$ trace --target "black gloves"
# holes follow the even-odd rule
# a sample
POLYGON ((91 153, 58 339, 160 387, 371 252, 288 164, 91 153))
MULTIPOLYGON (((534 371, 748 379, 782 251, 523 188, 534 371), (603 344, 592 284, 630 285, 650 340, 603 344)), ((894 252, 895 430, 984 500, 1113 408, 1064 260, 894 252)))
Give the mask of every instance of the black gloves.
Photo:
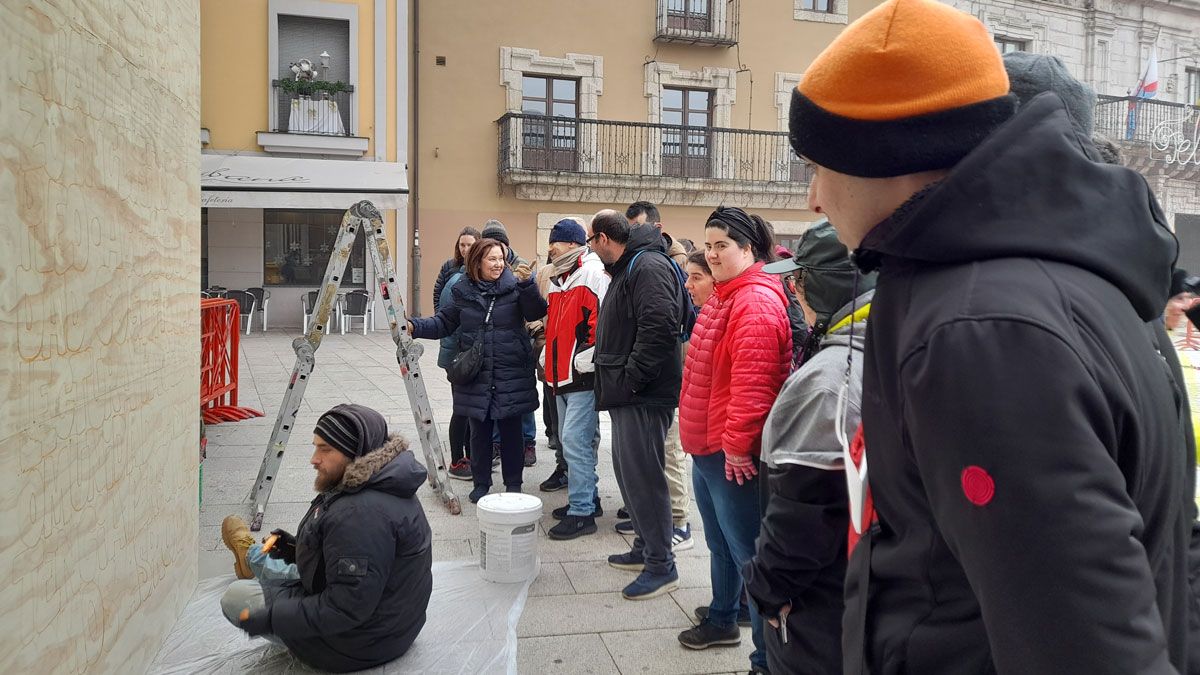
POLYGON ((268 553, 269 557, 276 559, 280 559, 289 564, 294 564, 296 561, 296 540, 295 536, 282 529, 275 529, 270 534, 278 537, 274 545, 268 553))
POLYGON ((250 611, 248 617, 240 620, 240 626, 246 633, 252 637, 270 633, 271 632, 270 617, 269 609, 263 608, 254 611, 250 611))

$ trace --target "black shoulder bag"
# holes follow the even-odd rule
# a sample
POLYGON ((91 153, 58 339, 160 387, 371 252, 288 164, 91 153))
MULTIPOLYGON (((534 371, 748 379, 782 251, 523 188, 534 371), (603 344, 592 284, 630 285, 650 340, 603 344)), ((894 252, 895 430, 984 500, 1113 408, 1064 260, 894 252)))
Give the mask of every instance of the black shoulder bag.
POLYGON ((457 354, 447 369, 447 378, 452 385, 467 385, 475 381, 478 376, 483 363, 483 353, 484 331, 490 330, 492 310, 496 299, 492 298, 489 303, 483 327, 470 348, 462 351, 457 354))

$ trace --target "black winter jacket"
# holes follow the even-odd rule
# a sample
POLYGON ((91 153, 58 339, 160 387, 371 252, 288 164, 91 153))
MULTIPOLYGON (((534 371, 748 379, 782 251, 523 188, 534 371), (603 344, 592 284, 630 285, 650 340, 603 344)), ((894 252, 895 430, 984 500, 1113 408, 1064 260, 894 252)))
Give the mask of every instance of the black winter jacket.
POLYGON ((519 283, 507 267, 495 282, 474 282, 466 276, 452 287, 453 304, 443 306, 434 317, 413 318, 414 337, 436 339, 457 333, 461 350, 470 349, 476 340, 483 339, 483 363, 475 382, 453 386, 454 413, 478 420, 507 418, 536 410, 538 406, 535 372, 535 361, 530 337, 524 323, 546 316, 547 305, 532 278, 519 283), (484 326, 488 305, 493 298, 495 302, 492 312, 490 329, 484 326))
POLYGON ((409 648, 424 625, 432 587, 431 531, 416 492, 426 478, 426 470, 416 461, 403 438, 393 434, 382 447, 352 462, 338 487, 316 497, 297 532, 296 559, 300 580, 262 580, 272 635, 279 637, 296 657, 314 667, 335 672, 348 672, 374 667, 402 656, 409 648))
POLYGON ((434 285, 433 292, 433 300, 432 309, 435 314, 440 308, 443 288, 452 276, 461 269, 462 264, 457 263, 453 257, 444 262, 440 270, 434 285))
POLYGON ((658 229, 650 224, 632 228, 624 254, 614 264, 605 266, 612 279, 598 316, 594 357, 596 408, 602 410, 628 405, 678 407, 682 378, 679 336, 681 321, 691 303, 675 275, 658 229), (630 272, 629 263, 639 251, 645 251, 630 272))
POLYGON ((1032 101, 956 166, 946 180, 918 194, 868 235, 855 255, 861 267, 881 270, 867 331, 862 418, 870 482, 879 521, 853 552, 849 565, 844 629, 846 673, 898 674, 1019 673, 1137 674, 1186 672, 1187 547, 1186 474, 1178 401, 1166 366, 1144 325, 1163 311, 1177 245, 1144 179, 1132 170, 1098 163, 1091 142, 1075 133, 1060 98, 1045 93, 1032 101))

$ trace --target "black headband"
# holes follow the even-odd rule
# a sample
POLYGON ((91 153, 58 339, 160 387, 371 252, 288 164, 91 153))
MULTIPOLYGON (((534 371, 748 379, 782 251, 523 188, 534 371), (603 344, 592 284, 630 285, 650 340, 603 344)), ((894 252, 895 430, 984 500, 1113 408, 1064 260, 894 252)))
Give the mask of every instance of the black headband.
POLYGON ((729 229, 735 230, 751 243, 752 250, 755 246, 763 246, 764 242, 759 241, 759 230, 754 220, 742 209, 735 207, 724 207, 720 206, 708 217, 708 223, 717 222, 723 224, 729 229))

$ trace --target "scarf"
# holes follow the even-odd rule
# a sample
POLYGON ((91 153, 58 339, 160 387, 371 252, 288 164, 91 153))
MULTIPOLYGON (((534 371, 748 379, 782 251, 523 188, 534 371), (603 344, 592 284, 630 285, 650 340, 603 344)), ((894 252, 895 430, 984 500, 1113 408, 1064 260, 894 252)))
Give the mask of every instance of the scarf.
POLYGON ((586 246, 580 246, 569 251, 550 261, 550 264, 553 268, 552 278, 559 279, 571 273, 578 267, 580 258, 590 249, 586 246))

